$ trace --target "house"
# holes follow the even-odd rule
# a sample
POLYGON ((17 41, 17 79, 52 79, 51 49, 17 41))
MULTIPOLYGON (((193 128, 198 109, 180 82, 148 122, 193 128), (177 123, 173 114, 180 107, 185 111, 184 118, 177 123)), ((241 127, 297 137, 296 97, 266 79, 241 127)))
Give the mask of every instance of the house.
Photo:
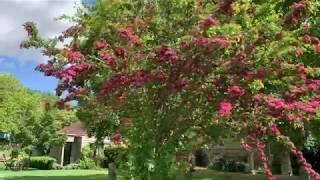
MULTIPOLYGON (((83 123, 79 122, 75 122, 65 127, 59 131, 59 134, 66 136, 67 138, 64 144, 59 146, 60 145, 51 146, 49 155, 52 157, 56 158, 58 164, 62 166, 73 163, 78 163, 81 157, 81 150, 82 148, 91 144, 95 143, 96 139, 96 138, 88 136, 86 127, 83 123)), ((104 141, 104 145, 110 145, 111 143, 110 139, 105 137, 104 141)))

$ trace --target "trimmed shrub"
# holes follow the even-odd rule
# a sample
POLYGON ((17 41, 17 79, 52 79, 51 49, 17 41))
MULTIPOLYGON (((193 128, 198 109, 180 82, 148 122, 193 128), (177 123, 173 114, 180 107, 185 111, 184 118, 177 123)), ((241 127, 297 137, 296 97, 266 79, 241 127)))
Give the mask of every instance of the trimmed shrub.
POLYGON ((95 169, 97 168, 94 160, 89 158, 83 158, 85 159, 81 159, 79 165, 81 170, 82 169, 95 169))
POLYGON ((57 162, 56 159, 52 158, 53 157, 43 156, 34 156, 36 157, 32 157, 30 158, 30 162, 29 166, 32 168, 35 168, 41 170, 49 170, 53 169, 53 164, 57 162))
POLYGON ((73 164, 69 164, 63 167, 64 170, 71 170, 76 169, 80 169, 80 165, 79 164, 71 163, 73 164))
POLYGON ((61 166, 61 165, 57 163, 53 163, 52 168, 54 170, 60 170, 64 168, 61 166))

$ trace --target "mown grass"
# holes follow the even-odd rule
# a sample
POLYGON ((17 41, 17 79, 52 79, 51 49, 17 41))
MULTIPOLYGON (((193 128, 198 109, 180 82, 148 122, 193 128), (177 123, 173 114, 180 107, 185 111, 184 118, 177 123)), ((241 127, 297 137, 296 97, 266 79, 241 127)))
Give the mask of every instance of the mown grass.
MULTIPOLYGON (((47 170, 49 171, 43 170, 32 170, 16 172, 14 171, 8 171, 0 170, 0 180, 106 180, 107 174, 107 170, 47 170)), ((204 171, 199 173, 195 173, 194 180, 263 180, 268 179, 263 175, 258 175, 254 176, 246 174, 226 173, 210 171, 204 171)), ((299 177, 289 177, 279 177, 278 180, 295 180, 299 177)), ((117 179, 122 180, 122 178, 120 177, 117 179)))

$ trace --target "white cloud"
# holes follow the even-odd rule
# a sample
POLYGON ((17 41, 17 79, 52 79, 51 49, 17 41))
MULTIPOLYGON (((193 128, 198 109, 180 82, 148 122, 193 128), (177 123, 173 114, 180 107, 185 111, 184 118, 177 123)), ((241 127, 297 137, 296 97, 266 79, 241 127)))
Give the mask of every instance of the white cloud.
POLYGON ((22 26, 23 23, 27 21, 34 21, 38 26, 41 35, 47 37, 51 37, 60 33, 71 25, 69 23, 56 21, 53 19, 63 14, 71 15, 75 13, 75 5, 79 6, 81 1, 82 0, 0 0, 0 25, 1 23, 0 32, 0 56, 5 57, 17 58, 20 62, 27 61, 33 61, 40 62, 45 60, 41 54, 39 50, 25 50, 19 48, 20 42, 26 38, 26 34, 22 26))

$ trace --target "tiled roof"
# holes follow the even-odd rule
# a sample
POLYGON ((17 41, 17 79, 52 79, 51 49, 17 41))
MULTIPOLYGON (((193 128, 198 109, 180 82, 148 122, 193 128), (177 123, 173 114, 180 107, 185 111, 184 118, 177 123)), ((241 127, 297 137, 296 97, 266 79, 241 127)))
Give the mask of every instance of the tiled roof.
POLYGON ((66 126, 58 132, 61 134, 73 136, 79 137, 80 136, 87 136, 87 131, 86 127, 83 123, 79 122, 74 122, 76 123, 72 123, 68 126, 66 126))

